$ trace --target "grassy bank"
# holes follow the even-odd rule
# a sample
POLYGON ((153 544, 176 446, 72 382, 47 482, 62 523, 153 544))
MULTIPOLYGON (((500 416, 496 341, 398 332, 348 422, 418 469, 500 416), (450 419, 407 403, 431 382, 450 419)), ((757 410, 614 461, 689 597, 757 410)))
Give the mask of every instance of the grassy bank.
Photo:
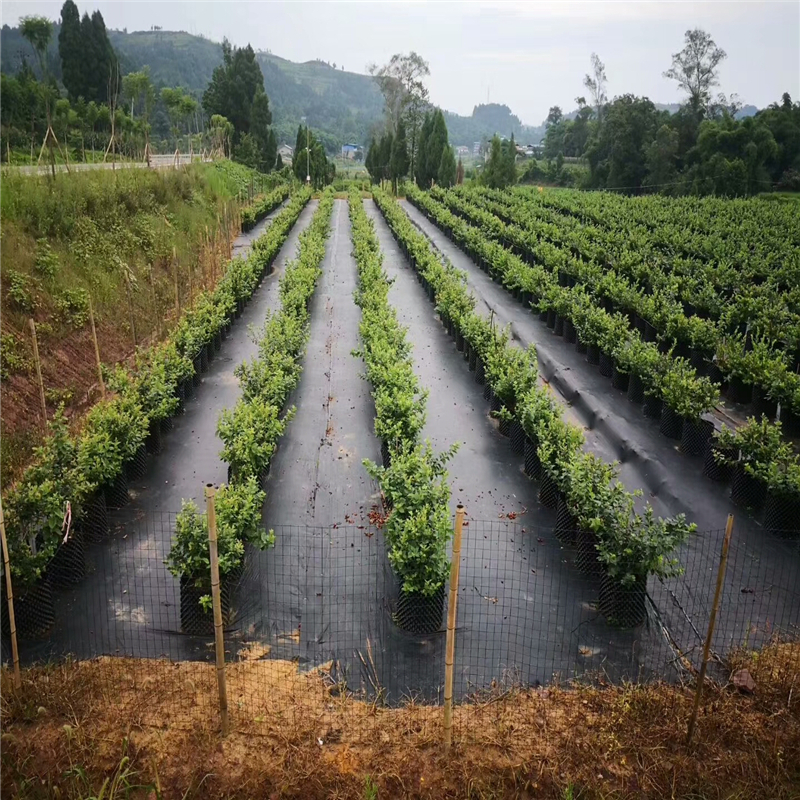
POLYGON ((96 400, 99 388, 89 317, 89 303, 93 305, 101 359, 110 364, 130 356, 137 346, 163 336, 179 313, 201 289, 217 281, 228 253, 229 239, 238 228, 237 194, 250 183, 251 172, 239 165, 223 162, 164 172, 144 170, 103 171, 56 175, 56 180, 3 173, 0 209, 2 236, 2 451, 0 458, 3 486, 15 476, 41 431, 41 407, 29 320, 35 319, 49 417, 62 401, 72 416, 96 400))

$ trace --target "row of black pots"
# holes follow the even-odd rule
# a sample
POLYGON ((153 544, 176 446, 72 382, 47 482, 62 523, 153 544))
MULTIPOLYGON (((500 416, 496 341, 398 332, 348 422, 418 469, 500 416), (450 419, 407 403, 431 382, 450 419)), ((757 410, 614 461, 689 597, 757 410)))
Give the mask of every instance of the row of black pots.
MULTIPOLYGON (((555 534, 564 544, 575 545, 577 550, 576 563, 581 573, 600 579, 600 596, 599 609, 610 622, 625 627, 632 627, 642 623, 646 617, 646 576, 631 587, 623 586, 609 577, 598 557, 596 536, 591 531, 578 529, 577 522, 570 514, 563 495, 554 479, 544 470, 538 457, 536 444, 526 435, 519 420, 514 416, 509 420, 500 419, 499 432, 509 438, 512 451, 524 457, 524 471, 527 476, 540 482, 539 503, 557 511, 555 534)), ((490 401, 490 411, 499 411, 503 404, 486 382, 484 366, 479 356, 471 351, 469 344, 449 319, 442 319, 443 323, 470 365, 475 364, 475 381, 484 387, 484 398, 490 401)), ((435 598, 414 598, 419 612, 414 617, 416 626, 437 616, 429 611, 432 604, 441 609, 437 626, 427 630, 436 630, 440 624, 443 611, 443 589, 440 602, 435 598)), ((561 325, 554 315, 551 328, 571 338, 575 336, 573 324, 564 319, 561 325)), ((529 305, 532 300, 521 291, 518 298, 529 305)), ((395 236, 407 257, 408 249, 395 234, 395 236)), ((427 289, 427 281, 420 274, 420 280, 427 289)), ((401 591, 401 600, 406 604, 411 598, 404 598, 401 591)), ((481 266, 488 272, 488 263, 481 266)), ((417 269, 411 258, 412 267, 417 269)))
MULTIPOLYGON (((76 521, 68 539, 59 546, 42 579, 30 589, 15 596, 14 601, 17 634, 20 639, 41 639, 49 634, 55 621, 54 589, 68 588, 81 582, 86 576, 86 545, 103 541, 110 533, 108 511, 122 508, 130 501, 128 483, 141 479, 146 472, 147 456, 160 453, 162 449, 162 435, 174 425, 171 418, 151 422, 146 440, 111 483, 95 492, 85 504, 81 518, 76 521)), ((194 357, 195 375, 182 380, 176 388, 180 411, 187 399, 193 395, 195 385, 199 385, 199 374, 207 371, 210 358, 218 352, 231 327, 229 319, 208 344, 204 345, 194 357)), ((3 591, 2 630, 6 635, 10 632, 7 604, 3 591)), ((271 272, 272 261, 265 267, 264 274, 271 272)), ((245 302, 241 301, 237 308, 241 312, 245 302)))

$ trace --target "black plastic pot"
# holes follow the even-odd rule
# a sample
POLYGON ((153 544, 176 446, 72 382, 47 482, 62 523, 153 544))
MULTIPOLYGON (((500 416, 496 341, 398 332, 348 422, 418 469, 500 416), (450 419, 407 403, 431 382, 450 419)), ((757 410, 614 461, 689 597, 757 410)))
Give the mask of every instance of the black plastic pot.
POLYGON ((388 469, 391 464, 391 454, 390 449, 387 442, 381 440, 381 457, 383 466, 388 469))
POLYGON ((606 377, 612 377, 614 369, 614 364, 613 357, 601 351, 599 357, 599 370, 600 374, 606 377))
POLYGON ((510 423, 510 441, 512 452, 521 456, 524 452, 525 434, 521 424, 517 418, 513 418, 510 423))
POLYGON ((172 430, 173 426, 173 421, 172 417, 168 417, 162 418, 159 422, 160 427, 162 435, 172 430))
POLYGON ((565 323, 564 318, 559 315, 556 315, 553 331, 556 336, 563 336, 564 332, 565 323))
POLYGON ((626 393, 629 389, 630 377, 629 373, 622 372, 614 365, 612 373, 612 386, 616 389, 626 393))
POLYGON ((645 398, 644 391, 644 386, 641 377, 635 374, 631 374, 629 378, 627 393, 628 400, 635 404, 642 404, 645 398))
POLYGON ((490 399, 490 412, 498 412, 502 409, 503 405, 502 399, 491 390, 490 399))
POLYGON ((563 493, 559 492, 558 495, 556 513, 556 523, 554 531, 557 538, 563 543, 569 545, 573 543, 575 539, 577 524, 576 518, 571 514, 563 493))
POLYGON ((484 364, 481 358, 477 356, 476 360, 475 373, 475 380, 478 385, 485 385, 485 369, 484 364))
POLYGON ((623 585, 605 572, 600 581, 599 610, 603 614, 610 624, 624 628, 631 628, 641 624, 647 619, 646 600, 647 594, 646 590, 647 584, 646 576, 640 577, 631 585, 623 585))
POLYGON ((731 499, 735 504, 754 510, 761 509, 765 503, 767 492, 766 485, 761 481, 745 471, 743 463, 739 462, 734 469, 731 491, 731 499))
POLYGON ((576 549, 576 565, 580 572, 585 575, 595 577, 599 577, 606 573, 602 564, 598 559, 597 546, 597 538, 594 532, 580 527, 576 529, 575 541, 576 549))
POLYGON ((499 426, 498 426, 500 434, 506 437, 510 437, 511 421, 512 420, 501 418, 498 419, 499 426))
POLYGON ((147 450, 145 444, 141 444, 134 456, 125 466, 125 472, 126 476, 129 481, 139 480, 145 476, 147 464, 147 450))
MULTIPOLYGON (((210 586, 202 587, 195 586, 192 580, 182 576, 180 580, 180 607, 181 629, 185 634, 204 636, 214 635, 214 621, 212 609, 205 610, 200 604, 200 597, 211 594, 210 586)), ((229 623, 232 615, 231 604, 231 580, 225 576, 220 577, 220 590, 223 624, 229 623)))
POLYGON ((536 480, 540 480, 542 469, 541 462, 538 456, 538 446, 530 438, 526 436, 524 444, 524 472, 530 478, 536 480))
POLYGON ((203 345, 200 351, 200 371, 203 373, 207 372, 209 366, 209 362, 208 345, 203 345))
POLYGON ((674 410, 667 405, 663 404, 659 429, 661 434, 668 438, 677 440, 681 439, 682 432, 683 420, 674 410))
POLYGON ((538 499, 541 504, 547 508, 556 509, 558 500, 559 491, 558 486, 548 471, 543 466, 541 469, 540 486, 538 495, 538 499))
POLYGON ((434 633, 440 629, 443 621, 444 605, 444 587, 441 588, 431 596, 426 596, 419 593, 409 593, 401 589, 398 599, 394 620, 398 627, 405 631, 416 634, 434 633))
POLYGON ((178 401, 178 406, 177 413, 182 413, 184 409, 186 398, 186 394, 184 381, 182 380, 177 383, 175 389, 174 394, 178 401))
POLYGON ((566 342, 571 344, 577 342, 577 332, 575 328, 574 324, 571 319, 564 319, 564 328, 563 335, 566 342))
POLYGON ((680 450, 688 455, 698 456, 704 453, 706 449, 706 444, 714 433, 714 424, 709 420, 696 420, 684 419, 682 429, 680 450))
POLYGON ((465 361, 469 364, 471 349, 468 340, 467 342, 465 338, 464 343, 463 353, 465 361))
POLYGON ((705 374, 708 368, 708 360, 707 355, 703 350, 692 349, 690 355, 690 364, 696 369, 697 374, 701 376, 705 374))
POLYGON ((104 488, 106 504, 109 509, 119 509, 125 506, 130 501, 127 480, 123 471, 117 475, 112 483, 104 488))
POLYGON ((183 380, 183 387, 184 399, 187 400, 194 395, 194 377, 188 377, 183 380))
POLYGON ((715 482, 727 482, 731 479, 733 472, 733 465, 726 463, 719 463, 715 456, 715 452, 723 456, 728 460, 732 460, 737 457, 738 451, 734 448, 719 448, 716 444, 716 439, 712 436, 705 444, 703 474, 715 482))
POLYGON ((160 423, 154 420, 151 420, 149 426, 149 431, 148 436, 145 442, 146 449, 148 453, 155 455, 160 453, 162 448, 162 435, 160 423))
POLYGON ((580 354, 586 354, 588 351, 588 345, 581 340, 579 336, 576 336, 576 352, 580 354))
POLYGON ((644 323, 643 337, 642 337, 645 342, 655 342, 657 337, 657 332, 655 328, 652 324, 645 320, 644 323))
POLYGON ((477 352, 474 348, 470 347, 469 352, 468 367, 470 371, 476 371, 478 357, 477 352))
POLYGON ((192 380, 195 387, 200 386, 201 381, 202 363, 202 358, 199 352, 192 360, 194 372, 192 380))
POLYGON ((728 398, 731 402, 744 404, 751 403, 753 396, 753 388, 752 384, 745 383, 742 379, 736 376, 732 376, 729 383, 728 392, 728 398))
MULTIPOLYGON (((41 579, 33 586, 23 591, 15 591, 14 598, 14 611, 16 632, 19 639, 29 640, 47 638, 55 623, 55 611, 52 585, 46 577, 41 579)), ((10 635, 10 624, 5 582, 3 578, 2 603, 2 609, 0 613, 3 634, 10 635)))
POLYGON ((464 338, 462 332, 456 328, 455 333, 456 347, 459 352, 461 352, 464 350, 465 344, 464 338))
POLYGON ((777 414, 777 402, 768 398, 765 389, 759 385, 754 385, 752 394, 753 414, 757 419, 765 415, 769 420, 774 420, 777 414))
POLYGON ((538 315, 539 321, 547 323, 548 319, 548 311, 540 311, 538 315))
POLYGON ((662 403, 661 399, 654 395, 645 395, 643 403, 643 412, 646 417, 654 419, 660 419, 662 411, 662 403))
POLYGON ((109 527, 107 509, 104 492, 96 491, 87 501, 84 505, 81 517, 78 523, 86 542, 99 542, 109 535, 109 527))
POLYGON ((587 346, 587 360, 589 364, 594 365, 599 365, 600 361, 600 350, 599 346, 591 344, 587 346))
POLYGON ((784 434, 788 436, 795 437, 800 436, 800 413, 795 412, 791 409, 787 408, 781 410, 781 414, 780 416, 783 428, 784 434))
POLYGON ((488 382, 484 383, 483 398, 484 400, 491 401, 493 393, 491 386, 488 382))
POLYGON ((556 313, 554 309, 548 309, 546 317, 546 324, 548 328, 553 329, 555 328, 556 320, 556 313))
POLYGON ((800 496, 794 495, 779 494, 772 491, 768 491, 765 504, 764 521, 764 527, 769 533, 784 538, 795 539, 800 537, 800 496))
POLYGON ((78 529, 73 528, 67 541, 60 544, 47 568, 47 574, 54 587, 60 588, 73 586, 81 582, 86 576, 85 546, 82 532, 78 529))

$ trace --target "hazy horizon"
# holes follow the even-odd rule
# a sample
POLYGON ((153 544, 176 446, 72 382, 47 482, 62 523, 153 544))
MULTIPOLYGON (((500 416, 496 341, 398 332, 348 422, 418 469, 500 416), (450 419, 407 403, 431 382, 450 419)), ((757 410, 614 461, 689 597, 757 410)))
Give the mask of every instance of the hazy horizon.
MULTIPOLYGON (((506 104, 527 125, 540 125, 553 104, 567 112, 575 107, 575 98, 587 94, 582 84, 592 51, 606 64, 609 97, 629 93, 646 96, 656 103, 678 103, 684 99, 675 82, 663 77, 673 54, 682 48, 685 29, 702 26, 729 55, 719 68, 721 93, 738 95, 740 102, 763 108, 788 91, 795 100, 800 94, 800 2, 661 2, 491 2, 453 3, 257 2, 117 2, 110 0, 88 3, 77 0, 81 13, 99 8, 109 29, 148 30, 155 25, 167 30, 181 30, 221 42, 225 37, 239 47, 248 44, 295 62, 320 59, 364 74, 369 63, 386 63, 393 53, 415 50, 431 64, 428 82, 433 103, 447 110, 470 116, 475 105, 489 101, 506 104)), ((16 25, 20 16, 39 13, 57 21, 64 0, 12 0, 2 4, 2 24, 16 25)))

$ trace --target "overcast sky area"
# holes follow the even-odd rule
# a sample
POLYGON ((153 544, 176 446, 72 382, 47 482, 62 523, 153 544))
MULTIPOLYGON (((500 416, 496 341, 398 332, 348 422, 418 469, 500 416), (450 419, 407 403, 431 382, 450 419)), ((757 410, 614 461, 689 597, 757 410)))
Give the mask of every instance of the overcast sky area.
MULTIPOLYGON (((393 53, 415 50, 430 63, 429 86, 433 103, 467 116, 475 104, 488 101, 508 104, 525 124, 541 124, 553 104, 571 111, 576 97, 585 94, 582 82, 594 50, 606 65, 609 97, 626 93, 646 96, 655 102, 670 103, 683 100, 675 84, 661 75, 670 66, 672 53, 681 50, 685 30, 703 27, 729 55, 720 68, 720 91, 738 94, 741 102, 763 108, 788 91, 795 100, 800 96, 800 1, 776 2, 534 2, 479 0, 471 3, 445 2, 253 2, 114 0, 76 1, 81 12, 100 8, 108 28, 148 31, 154 24, 166 30, 183 30, 218 41, 226 36, 233 44, 265 50, 297 62, 318 58, 361 73, 369 62, 385 63, 393 53)), ((39 13, 58 20, 62 2, 3 0, 2 23, 14 25, 20 16, 39 13)))

